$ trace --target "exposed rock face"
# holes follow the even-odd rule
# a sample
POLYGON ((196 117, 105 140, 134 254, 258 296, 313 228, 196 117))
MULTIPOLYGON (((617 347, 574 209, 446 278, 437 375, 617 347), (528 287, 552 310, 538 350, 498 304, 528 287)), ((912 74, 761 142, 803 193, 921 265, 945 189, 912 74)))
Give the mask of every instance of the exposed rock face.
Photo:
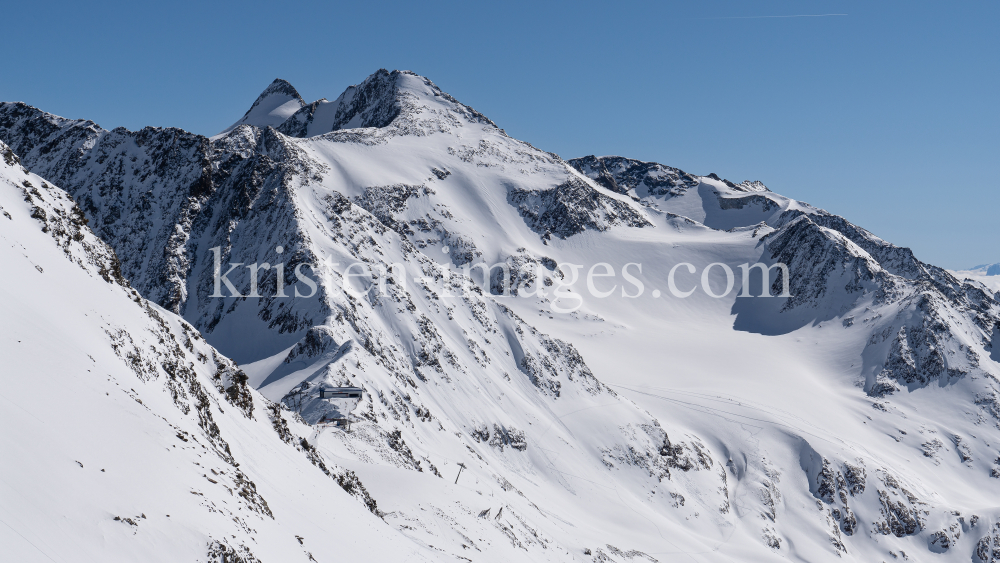
POLYGON ((437 122, 443 127, 456 120, 494 125, 489 119, 443 92, 429 80, 408 71, 388 71, 381 69, 358 85, 350 87, 332 103, 324 99, 306 105, 278 127, 279 131, 292 137, 311 137, 345 129, 388 128, 384 133, 411 135, 424 135, 437 128, 437 122), (423 87, 430 95, 448 103, 447 107, 431 109, 438 113, 439 118, 427 115, 421 99, 405 86, 413 87, 413 83, 423 87))
POLYGON ((994 522, 993 526, 987 529, 987 534, 978 541, 976 548, 975 555, 981 563, 995 563, 1000 561, 1000 522, 994 522))
MULTIPOLYGON (((243 126, 216 142, 175 129, 147 128, 135 133, 120 129, 106 132, 90 122, 63 120, 18 103, 0 106, 5 131, 26 153, 32 168, 49 177, 57 177, 82 205, 96 231, 126 258, 121 272, 142 294, 166 308, 189 318, 199 329, 211 332, 222 318, 223 302, 207 298, 213 289, 209 249, 219 245, 233 261, 257 262, 258 252, 266 254, 260 261, 278 262, 274 249, 279 242, 293 249, 301 241, 288 193, 292 174, 310 174, 309 164, 273 130, 243 126), (282 238, 268 249, 256 248, 276 229, 282 238), (239 246, 240 237, 250 245, 239 246)), ((271 300, 258 311, 259 318, 281 334, 298 333, 321 320, 314 314, 280 308, 271 300)), ((293 270, 305 255, 292 255, 288 267, 293 270)), ((269 278, 261 288, 273 295, 274 278, 269 278)))
POLYGON ((185 296, 185 281, 190 265, 185 247, 192 234, 194 218, 213 191, 208 139, 176 129, 147 128, 135 133, 122 129, 105 131, 92 122, 67 120, 46 114, 32 107, 19 103, 0 105, 0 137, 11 144, 13 150, 22 155, 29 168, 70 192, 84 209, 98 235, 111 244, 119 255, 128 257, 122 265, 123 273, 141 293, 164 307, 177 312, 185 296))
POLYGON ((679 195, 698 185, 699 181, 696 177, 678 169, 655 163, 645 162, 619 157, 602 157, 589 156, 566 161, 572 166, 605 188, 623 195, 665 197, 679 195))
MULTIPOLYGON (((23 395, 44 385, 49 412, 44 421, 22 408, 6 418, 19 429, 10 442, 16 451, 38 448, 15 466, 5 465, 5 477, 19 477, 26 485, 19 497, 31 500, 38 514, 93 513, 109 534, 92 533, 82 524, 73 543, 45 542, 45 554, 65 560, 91 553, 110 560, 149 559, 183 551, 205 554, 210 560, 259 561, 255 553, 285 549, 301 522, 272 507, 279 493, 260 477, 288 471, 308 482, 309 497, 297 506, 299 513, 322 512, 330 502, 349 501, 339 509, 371 521, 348 525, 362 533, 376 528, 391 534, 392 530, 342 493, 367 498, 364 487, 354 475, 301 446, 303 433, 312 430, 300 423, 286 424, 279 407, 248 387, 248 376, 234 363, 214 350, 190 324, 142 297, 123 276, 115 251, 92 232, 84 213, 67 193, 23 168, 17 155, 0 141, 0 236, 5 242, 3 259, 13 277, 4 280, 4 292, 17 291, 19 303, 5 303, 3 317, 22 339, 4 353, 5 367, 31 375, 6 379, 5 390, 23 395), (52 443, 38 449, 39 437, 57 426, 70 447, 52 443), (147 533, 171 539, 156 545, 140 541, 147 533), (169 512, 183 524, 174 529, 169 512), (263 412, 282 422, 272 426, 263 412), (50 291, 52 278, 57 277, 57 291, 50 291), (80 495, 81 488, 102 492, 80 495), (26 278, 22 269, 39 279, 26 278)), ((31 528, 36 537, 56 537, 42 525, 31 528)), ((4 545, 16 554, 21 545, 4 545)))
POLYGON ((515 187, 509 191, 508 200, 510 204, 516 207, 530 228, 547 239, 553 235, 564 239, 587 230, 605 231, 616 225, 635 227, 651 226, 647 219, 639 212, 626 203, 601 194, 580 180, 572 179, 549 190, 528 191, 515 187))
POLYGON ((752 192, 765 192, 770 191, 762 182, 757 180, 753 181, 746 180, 735 186, 743 191, 752 192))
MULTIPOLYGON (((810 213, 808 218, 818 225, 836 231, 851 241, 875 259, 882 268, 897 276, 914 279, 922 275, 935 274, 940 277, 947 275, 942 269, 921 263, 917 260, 910 249, 898 247, 881 239, 864 229, 852 224, 841 217, 821 211, 810 213)), ((779 222, 790 222, 796 217, 805 213, 799 211, 790 211, 779 218, 779 222)))
POLYGON ((275 79, 270 86, 263 91, 243 117, 233 125, 227 129, 223 133, 229 132, 239 126, 246 124, 264 128, 271 126, 275 127, 281 124, 302 107, 306 104, 295 88, 289 83, 282 79, 275 79))
MULTIPOLYGON (((878 397, 896 392, 899 383, 911 389, 979 372, 981 352, 989 342, 989 336, 1000 317, 1000 302, 977 284, 962 282, 942 269, 922 263, 908 249, 896 247, 836 216, 792 210, 780 214, 774 224, 777 229, 760 239, 768 264, 784 263, 792 273, 789 285, 791 295, 776 312, 785 316, 781 331, 793 329, 809 322, 832 320, 860 307, 869 313, 873 332, 868 344, 873 359, 881 357, 882 368, 875 368, 866 385, 869 394, 878 397)), ((776 268, 770 288, 772 296, 781 293, 784 281, 782 272, 776 268)), ((742 310, 739 302, 734 310, 742 310)))

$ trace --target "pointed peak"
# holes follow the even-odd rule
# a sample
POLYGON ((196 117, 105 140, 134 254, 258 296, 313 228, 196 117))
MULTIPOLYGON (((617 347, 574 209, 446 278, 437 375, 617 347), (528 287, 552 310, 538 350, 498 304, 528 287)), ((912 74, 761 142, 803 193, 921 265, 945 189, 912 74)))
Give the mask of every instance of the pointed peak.
POLYGON ((320 100, 306 105, 277 129, 285 134, 296 137, 310 137, 344 129, 376 128, 380 130, 394 125, 394 134, 407 134, 419 130, 440 130, 441 127, 428 125, 428 120, 441 119, 433 114, 450 113, 465 122, 485 124, 496 127, 488 118, 444 92, 430 80, 411 71, 403 70, 389 71, 383 68, 371 74, 360 83, 347 87, 339 97, 332 101, 320 100))
POLYGON ((737 185, 737 188, 742 191, 751 192, 770 192, 771 190, 762 182, 758 180, 750 181, 751 180, 746 180, 737 185))
POLYGON ((276 95, 299 100, 304 105, 304 101, 292 84, 285 80, 280 78, 276 78, 259 96, 252 107, 256 107, 269 97, 276 95))
POLYGON ((223 135, 244 124, 256 126, 262 128, 279 126, 292 115, 306 104, 295 88, 286 80, 277 78, 260 94, 250 108, 241 119, 223 131, 218 135, 223 135))

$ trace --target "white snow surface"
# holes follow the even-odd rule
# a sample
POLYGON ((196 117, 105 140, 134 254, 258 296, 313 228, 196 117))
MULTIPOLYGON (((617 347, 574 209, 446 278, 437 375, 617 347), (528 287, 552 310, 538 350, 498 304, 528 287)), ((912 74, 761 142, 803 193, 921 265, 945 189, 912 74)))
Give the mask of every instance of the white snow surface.
MULTIPOLYGON (((63 523, 97 559, 109 530, 122 554, 144 532, 143 546, 165 546, 192 560, 216 539, 265 561, 284 561, 311 552, 319 561, 349 558, 371 544, 368 560, 745 561, 1000 561, 1000 362, 997 290, 920 262, 909 252, 816 207, 775 194, 759 182, 735 183, 625 158, 589 157, 568 162, 510 137, 486 118, 413 73, 379 71, 335 100, 307 105, 279 124, 242 123, 207 144, 191 140, 212 164, 212 187, 203 194, 173 196, 203 175, 199 157, 167 182, 138 172, 119 196, 101 187, 110 165, 158 158, 147 146, 128 145, 90 123, 41 116, 70 139, 46 155, 20 136, 21 155, 35 172, 64 183, 118 253, 131 283, 169 309, 158 308, 70 263, 29 214, 18 165, 5 168, 3 236, 42 266, 43 274, 26 261, 5 290, 23 299, 5 302, 3 346, 21 359, 6 372, 4 436, 27 454, 46 442, 45 457, 25 462, 2 461, 4 482, 28 483, 16 506, 38 506, 36 520, 20 521, 21 554, 64 534, 47 520, 71 507, 81 524, 63 523), (141 353, 163 349, 148 311, 156 311, 179 343, 190 331, 196 352, 177 348, 201 378, 223 436, 276 517, 256 515, 207 481, 206 458, 227 471, 193 415, 179 411, 163 372, 145 380, 134 373, 107 324, 126 329, 141 353), (496 295, 476 272, 477 291, 461 292, 464 263, 584 264, 573 292, 585 294, 587 267, 607 261, 619 275, 596 282, 610 297, 590 297, 572 314, 553 313, 549 298, 496 295), (223 248, 223 263, 314 263, 319 287, 314 298, 212 298, 212 246, 223 248), (308 438, 333 472, 353 471, 379 505, 381 520, 336 486, 292 443, 283 442, 267 414, 269 401, 281 401, 304 418, 282 410, 292 432, 308 438), (294 393, 317 385, 356 385, 366 389, 351 432, 308 427, 330 410, 324 402, 294 393), (788 263, 793 298, 739 298, 739 263, 788 263), (239 363, 253 388, 254 420, 241 416, 212 382, 214 362, 208 343, 239 363), (697 276, 678 270, 677 285, 694 289, 707 265, 720 262, 736 270, 735 291, 717 300, 699 289, 683 300, 668 293, 667 274, 683 261, 696 266, 697 276), (384 284, 346 280, 367 295, 355 298, 344 286, 343 267, 356 261, 377 267, 400 263, 405 276, 384 284), (99 489, 95 465, 137 477, 118 490, 99 489), (628 299, 621 270, 628 263, 641 264, 642 296, 628 299), (249 528, 242 528, 214 512, 226 499, 249 528), (149 473, 181 492, 154 498, 149 473), (166 258, 140 258, 135 248, 165 248, 166 258), (87 145, 76 169, 59 156, 87 145), (174 423, 207 446, 178 442, 174 423), (72 440, 52 442, 73 421, 81 421, 72 440), (62 490, 34 477, 49 467, 62 490), (152 194, 154 212, 138 211, 141 194, 152 194), (135 527, 112 519, 145 513, 135 527), (148 448, 151 468, 130 452, 148 448), (49 276, 50 262, 68 273, 49 276)), ((705 278, 717 292, 727 284, 721 267, 705 278)), ((559 283, 558 273, 543 265, 543 279, 559 283)), ((245 294, 248 277, 230 276, 245 294)), ((2 517, 9 527, 25 507, 2 517)))
POLYGON ((432 561, 438 556, 404 537, 346 493, 335 481, 344 471, 327 461, 333 479, 318 468, 296 444, 313 431, 287 412, 286 444, 267 412, 274 405, 244 386, 238 401, 228 399, 226 389, 237 370, 230 361, 219 355, 181 318, 147 301, 108 274, 114 254, 84 226, 73 225, 72 199, 11 160, 0 164, 0 257, 5 265, 0 330, 3 381, 0 420, 0 543, 5 561, 206 561, 214 546, 217 560, 240 561, 272 560, 276 561, 357 559, 364 560, 432 561))
POLYGON ((268 126, 276 127, 285 121, 303 107, 305 103, 295 89, 284 80, 276 79, 258 98, 252 106, 242 118, 213 138, 220 137, 239 126, 244 124, 263 128, 268 126))

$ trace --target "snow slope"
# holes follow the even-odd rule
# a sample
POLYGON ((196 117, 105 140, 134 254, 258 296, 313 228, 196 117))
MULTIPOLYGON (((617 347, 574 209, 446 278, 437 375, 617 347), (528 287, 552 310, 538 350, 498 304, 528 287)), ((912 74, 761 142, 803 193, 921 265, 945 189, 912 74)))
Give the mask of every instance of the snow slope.
POLYGON ((229 360, 216 353, 189 324, 138 295, 119 274, 115 253, 88 230, 83 213, 64 192, 22 169, 16 156, 0 143, 0 251, 5 268, 0 333, 3 378, 0 440, 5 453, 0 460, 0 539, 6 561, 307 561, 347 557, 410 561, 434 560, 434 555, 401 536, 338 485, 337 478, 349 484, 354 477, 299 443, 311 430, 246 386, 245 377, 229 360))
POLYGON ((264 90, 244 116, 217 136, 221 136, 244 124, 263 128, 271 126, 275 127, 281 124, 301 109, 305 103, 294 87, 286 81, 281 79, 275 79, 269 87, 264 90))
MULTIPOLYGON (((24 155, 28 168, 72 192, 98 233, 123 257, 121 272, 146 297, 186 318, 218 350, 242 364, 252 386, 315 422, 331 408, 308 395, 315 385, 359 385, 367 391, 352 433, 324 430, 314 440, 322 454, 358 474, 395 530, 444 558, 580 560, 893 560, 960 560, 1000 558, 996 479, 1000 475, 998 307, 995 290, 960 280, 844 219, 769 191, 761 182, 737 183, 620 157, 589 157, 567 161, 509 137, 491 121, 414 73, 379 71, 335 100, 306 105, 275 127, 245 123, 212 140, 175 129, 104 130, 91 122, 65 120, 22 104, 0 105, 0 137, 24 155), (780 262, 788 264, 791 298, 710 298, 683 269, 677 280, 698 290, 684 300, 668 293, 668 274, 676 264, 728 264, 742 287, 738 264, 780 262), (311 264, 318 284, 313 298, 278 298, 274 272, 262 275, 259 298, 212 298, 215 247, 224 263, 284 263, 290 293, 297 264, 311 264), (565 261, 586 266, 573 291, 584 294, 586 267, 608 261, 619 276, 598 283, 614 295, 587 299, 571 314, 553 313, 552 290, 565 279, 554 266, 565 261), (515 295, 501 295, 499 277, 473 272, 476 289, 463 292, 462 267, 482 261, 533 269, 517 275, 515 295), (344 267, 357 260, 376 273, 394 263, 403 269, 368 282, 344 278, 344 267), (622 267, 642 263, 643 295, 623 298, 622 267), (547 298, 524 290, 541 283, 547 298), (459 462, 468 466, 455 485, 459 462)), ((229 277, 244 295, 250 286, 243 267, 229 277)), ((718 292, 727 282, 717 266, 705 279, 718 292)))

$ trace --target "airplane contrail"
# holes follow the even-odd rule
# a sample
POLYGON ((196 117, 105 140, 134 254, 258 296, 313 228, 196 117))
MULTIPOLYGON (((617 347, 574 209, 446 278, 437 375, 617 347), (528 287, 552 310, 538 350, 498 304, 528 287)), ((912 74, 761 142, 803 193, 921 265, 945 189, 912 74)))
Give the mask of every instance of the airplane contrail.
POLYGON ((720 19, 757 19, 780 18, 793 18, 816 17, 827 17, 848 16, 848 14, 802 14, 798 15, 778 15, 756 16, 740 16, 722 17, 690 18, 692 19, 713 20, 720 19))

